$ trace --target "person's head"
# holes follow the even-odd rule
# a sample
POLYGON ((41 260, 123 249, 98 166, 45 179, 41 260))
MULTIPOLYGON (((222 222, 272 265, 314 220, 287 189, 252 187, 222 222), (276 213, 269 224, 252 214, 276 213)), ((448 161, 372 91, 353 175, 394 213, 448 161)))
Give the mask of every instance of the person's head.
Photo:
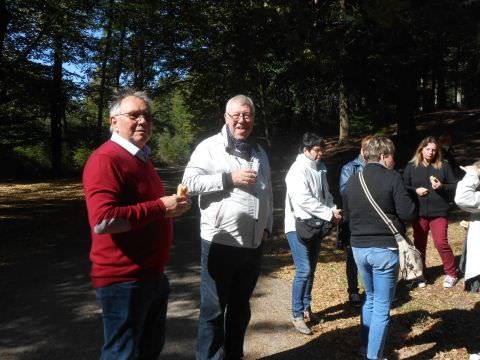
POLYGON ((112 100, 110 104, 110 128, 112 132, 115 132, 123 138, 129 141, 138 147, 143 148, 150 138, 152 134, 152 124, 153 118, 151 112, 151 102, 145 91, 138 91, 127 89, 116 95, 112 100))
POLYGON ((255 107, 251 98, 244 95, 236 95, 227 102, 224 116, 226 124, 234 138, 241 141, 245 141, 250 135, 253 129, 255 114, 255 107))
POLYGON ((306 132, 302 138, 302 142, 300 148, 300 152, 307 156, 310 160, 314 161, 318 161, 322 158, 325 148, 325 142, 323 138, 314 133, 306 132))
POLYGON ((361 155, 363 159, 363 156, 364 150, 366 147, 368 143, 374 136, 372 135, 368 135, 364 137, 363 136, 361 143, 360 155, 361 155))
POLYGON ((438 141, 439 145, 443 147, 447 147, 451 146, 452 142, 452 139, 450 134, 443 134, 439 136, 438 141))
POLYGON ((364 148, 362 148, 364 158, 367 163, 377 162, 381 164, 392 170, 395 164, 394 158, 395 152, 395 147, 393 143, 389 138, 378 136, 372 136, 367 142, 364 148))
POLYGON ((419 144, 411 161, 417 168, 420 165, 427 165, 431 164, 433 167, 438 169, 442 167, 443 160, 441 151, 440 147, 436 138, 432 136, 428 136, 422 140, 419 144))

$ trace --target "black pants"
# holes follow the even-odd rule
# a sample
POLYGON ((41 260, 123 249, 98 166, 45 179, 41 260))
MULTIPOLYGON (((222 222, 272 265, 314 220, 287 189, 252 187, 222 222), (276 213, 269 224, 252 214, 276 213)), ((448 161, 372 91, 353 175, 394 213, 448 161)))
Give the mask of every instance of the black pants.
POLYGON ((262 252, 262 245, 255 249, 222 245, 202 240, 201 269, 201 284, 200 288, 201 300, 197 342, 197 360, 213 359, 218 360, 223 359, 236 360, 243 358, 243 350, 244 338, 251 314, 249 301, 255 287, 260 271, 262 252))

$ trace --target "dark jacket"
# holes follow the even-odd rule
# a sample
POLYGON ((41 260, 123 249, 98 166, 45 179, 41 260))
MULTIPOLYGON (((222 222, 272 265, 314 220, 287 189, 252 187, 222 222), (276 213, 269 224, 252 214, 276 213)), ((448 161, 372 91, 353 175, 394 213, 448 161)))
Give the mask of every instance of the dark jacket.
MULTIPOLYGON (((349 223, 351 234, 351 247, 367 247, 394 248, 398 247, 392 233, 369 202, 361 186, 358 173, 350 177, 346 185, 344 196, 344 204, 345 218, 349 223)), ((376 202, 385 213, 393 222, 395 226, 401 233, 405 233, 404 221, 412 221, 415 217, 415 206, 405 187, 400 174, 394 170, 390 170, 378 163, 368 163, 364 168, 363 173, 366 184, 376 202)))
POLYGON ((435 169, 432 165, 426 166, 420 165, 417 167, 410 161, 404 171, 403 178, 407 189, 415 200, 418 210, 419 217, 446 217, 448 213, 450 200, 452 200, 455 193, 457 182, 456 178, 449 164, 445 161, 440 169, 435 169), (435 176, 443 185, 438 189, 434 190, 431 185, 430 176, 435 176), (423 186, 429 190, 428 194, 421 197, 416 194, 416 189, 423 186))

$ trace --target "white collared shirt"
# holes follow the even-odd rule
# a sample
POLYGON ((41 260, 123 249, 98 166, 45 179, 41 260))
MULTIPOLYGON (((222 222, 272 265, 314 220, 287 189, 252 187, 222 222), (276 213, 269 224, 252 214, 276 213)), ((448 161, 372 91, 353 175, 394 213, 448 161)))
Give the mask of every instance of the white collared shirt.
POLYGON ((138 147, 115 132, 113 132, 111 137, 111 141, 115 142, 134 156, 138 157, 140 159, 145 162, 147 161, 151 151, 150 149, 146 144, 143 149, 138 148, 138 147))

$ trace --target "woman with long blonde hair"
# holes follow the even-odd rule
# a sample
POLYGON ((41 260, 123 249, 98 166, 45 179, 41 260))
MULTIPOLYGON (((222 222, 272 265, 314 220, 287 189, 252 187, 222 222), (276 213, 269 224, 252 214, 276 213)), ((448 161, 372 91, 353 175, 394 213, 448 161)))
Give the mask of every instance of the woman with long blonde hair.
MULTIPOLYGON (((435 137, 429 136, 422 140, 418 146, 413 157, 405 169, 403 177, 407 188, 416 200, 418 208, 418 219, 412 224, 413 228, 415 245, 421 253, 424 269, 426 269, 426 249, 429 230, 431 231, 433 242, 442 260, 445 276, 443 283, 444 288, 452 288, 458 280, 456 271, 454 255, 447 239, 449 199, 453 198, 457 181, 450 165, 443 160, 441 149, 435 137)), ((419 287, 426 287, 426 278, 418 282, 419 287)))

